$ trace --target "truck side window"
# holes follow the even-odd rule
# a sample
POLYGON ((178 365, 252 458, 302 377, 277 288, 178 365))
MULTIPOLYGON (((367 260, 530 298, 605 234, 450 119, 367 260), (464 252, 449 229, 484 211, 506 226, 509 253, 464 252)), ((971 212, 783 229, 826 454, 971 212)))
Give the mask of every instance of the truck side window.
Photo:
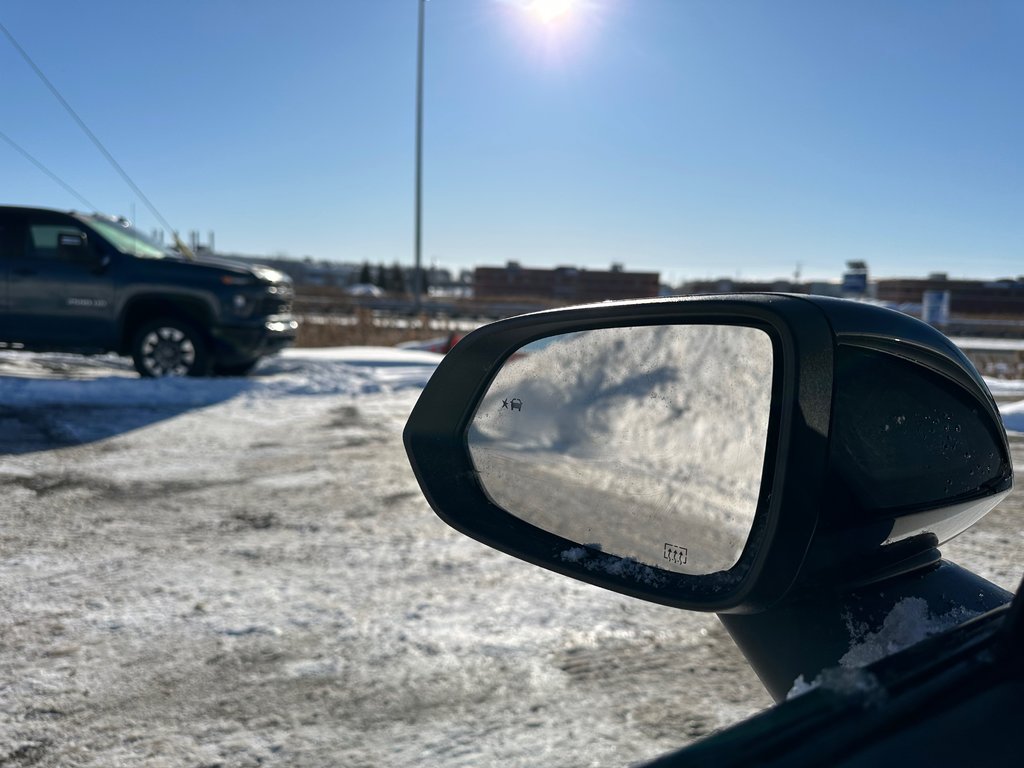
POLYGON ((60 261, 69 261, 66 249, 62 250, 59 246, 61 234, 85 237, 88 244, 87 234, 84 230, 69 224, 29 224, 25 257, 33 260, 60 261))

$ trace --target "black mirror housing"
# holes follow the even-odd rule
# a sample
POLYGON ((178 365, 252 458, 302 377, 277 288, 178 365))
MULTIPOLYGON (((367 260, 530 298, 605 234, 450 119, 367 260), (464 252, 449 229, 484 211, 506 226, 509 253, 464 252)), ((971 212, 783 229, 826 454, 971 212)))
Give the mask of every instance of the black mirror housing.
POLYGON ((999 501, 1012 485, 1012 464, 996 406, 982 380, 965 356, 938 331, 908 316, 871 305, 817 297, 764 293, 600 304, 531 314, 493 323, 464 337, 442 362, 414 408, 405 431, 405 446, 423 492, 437 514, 458 530, 501 551, 574 578, 646 600, 693 610, 742 613, 762 611, 805 588, 863 580, 934 558, 936 545, 964 530, 999 501), (546 337, 593 329, 675 324, 744 326, 760 329, 770 337, 775 359, 761 487, 750 535, 737 562, 727 570, 696 576, 613 556, 533 526, 494 503, 484 489, 467 446, 467 432, 488 387, 506 361, 524 345, 546 337), (913 466, 899 466, 901 456, 913 466))
POLYGON ((95 259, 94 253, 89 247, 86 235, 78 231, 72 232, 59 232, 57 242, 57 255, 59 260, 76 263, 92 263, 95 259))

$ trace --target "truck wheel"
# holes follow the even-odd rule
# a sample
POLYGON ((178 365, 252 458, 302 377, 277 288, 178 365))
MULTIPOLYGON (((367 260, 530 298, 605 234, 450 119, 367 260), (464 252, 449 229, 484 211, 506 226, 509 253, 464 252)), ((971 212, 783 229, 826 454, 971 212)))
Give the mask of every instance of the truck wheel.
POLYGON ((209 364, 206 342, 200 333, 189 323, 173 318, 162 318, 143 324, 135 334, 132 345, 132 355, 135 368, 143 377, 202 376, 208 372, 209 364))
POLYGON ((213 369, 215 374, 221 376, 226 376, 239 377, 248 375, 255 367, 259 361, 259 357, 257 359, 235 364, 227 364, 215 363, 213 369))

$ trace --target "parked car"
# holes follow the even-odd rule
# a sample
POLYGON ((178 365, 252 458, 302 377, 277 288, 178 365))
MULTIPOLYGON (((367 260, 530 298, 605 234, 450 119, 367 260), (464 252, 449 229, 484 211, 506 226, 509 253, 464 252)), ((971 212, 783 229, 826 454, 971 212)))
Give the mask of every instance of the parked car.
POLYGON ((378 286, 368 283, 359 283, 350 286, 345 289, 346 295, 360 297, 378 298, 384 296, 384 291, 378 286))
POLYGON ((908 316, 867 304, 818 297, 750 294, 608 304, 538 313, 498 322, 467 335, 442 361, 407 421, 405 446, 422 490, 438 516, 465 534, 528 562, 604 588, 681 609, 715 612, 778 704, 760 715, 652 764, 659 766, 747 766, 1020 765, 1015 723, 1024 686, 1020 649, 1024 640, 1024 600, 941 557, 938 547, 971 526, 1008 494, 1014 481, 1009 446, 994 400, 969 360, 937 330, 908 316))
POLYGON ((149 377, 247 374, 260 359, 294 342, 298 325, 291 312, 293 289, 290 278, 276 270, 224 260, 191 260, 143 235, 122 219, 30 207, 0 207, 0 347, 37 351, 61 351, 91 354, 110 352, 131 356, 140 375, 149 377))

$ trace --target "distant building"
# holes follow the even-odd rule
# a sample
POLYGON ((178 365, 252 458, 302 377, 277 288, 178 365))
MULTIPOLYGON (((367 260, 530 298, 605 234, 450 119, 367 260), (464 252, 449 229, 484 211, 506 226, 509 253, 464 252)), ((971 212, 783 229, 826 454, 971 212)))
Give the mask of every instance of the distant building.
POLYGON ((787 280, 761 281, 742 281, 729 278, 719 278, 715 279, 691 281, 680 285, 680 292, 687 294, 713 294, 763 292, 806 293, 807 291, 800 285, 787 280))
POLYGON ((842 295, 842 284, 820 281, 799 282, 782 279, 771 281, 740 281, 727 278, 685 282, 679 286, 678 293, 687 294, 749 293, 756 292, 810 294, 838 297, 842 295))
POLYGON ((565 266, 549 269, 523 267, 517 262, 510 262, 504 267, 476 267, 473 276, 474 296, 479 299, 535 298, 570 303, 623 299, 657 297, 660 290, 660 274, 653 272, 626 272, 621 264, 615 264, 607 271, 583 269, 565 266))
POLYGON ((876 284, 877 296, 879 300, 899 305, 910 304, 922 304, 925 292, 949 292, 949 310, 950 315, 983 318, 1024 318, 1024 279, 1004 279, 993 281, 950 279, 944 273, 937 273, 924 278, 879 279, 876 284))
POLYGON ((861 260, 848 261, 842 279, 842 297, 861 299, 869 297, 871 293, 869 289, 869 269, 867 263, 861 260))
POLYGON ((862 298, 878 301, 917 316, 928 315, 928 319, 941 324, 959 319, 969 321, 1024 322, 1024 277, 991 281, 949 278, 945 273, 934 273, 925 278, 902 278, 867 280, 867 265, 862 262, 850 262, 841 283, 774 281, 739 281, 726 278, 688 282, 679 286, 679 293, 698 294, 745 292, 781 292, 862 298))

